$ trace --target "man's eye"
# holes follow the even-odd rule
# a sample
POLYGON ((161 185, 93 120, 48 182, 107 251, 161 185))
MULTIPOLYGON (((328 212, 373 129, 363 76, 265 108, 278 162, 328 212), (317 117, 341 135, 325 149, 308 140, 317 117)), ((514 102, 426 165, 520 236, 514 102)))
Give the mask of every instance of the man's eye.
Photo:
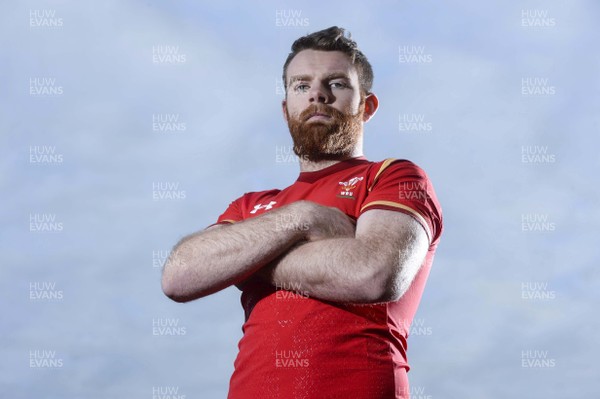
POLYGON ((332 82, 331 84, 330 82, 330 87, 335 88, 344 88, 348 86, 345 83, 341 82, 332 82))
POLYGON ((304 84, 300 84, 295 86, 295 91, 299 91, 303 92, 307 90, 308 90, 308 85, 304 84))

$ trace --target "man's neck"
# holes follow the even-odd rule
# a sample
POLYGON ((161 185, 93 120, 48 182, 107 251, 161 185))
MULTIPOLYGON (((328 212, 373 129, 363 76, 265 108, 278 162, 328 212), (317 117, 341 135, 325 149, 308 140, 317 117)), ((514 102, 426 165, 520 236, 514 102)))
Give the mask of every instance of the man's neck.
POLYGON ((304 159, 300 158, 300 172, 312 172, 324 169, 337 163, 350 159, 361 156, 363 156, 362 150, 356 150, 352 155, 338 159, 333 160, 311 161, 304 159))

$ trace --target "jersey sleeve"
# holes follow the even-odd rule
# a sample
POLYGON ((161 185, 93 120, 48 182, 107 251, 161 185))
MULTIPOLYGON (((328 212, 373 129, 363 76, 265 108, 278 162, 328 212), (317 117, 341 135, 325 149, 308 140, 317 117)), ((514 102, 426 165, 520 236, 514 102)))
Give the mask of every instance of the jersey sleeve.
POLYGON ((438 241, 442 231, 442 215, 441 208, 429 178, 423 170, 412 162, 404 160, 387 159, 379 166, 374 177, 370 182, 367 196, 360 210, 360 214, 372 209, 381 209, 397 211, 410 215, 418 221, 424 228, 432 245, 438 241))
POLYGON ((254 216, 251 210, 253 206, 260 205, 260 201, 271 201, 274 196, 281 191, 277 189, 274 189, 257 192, 247 192, 237 199, 230 203, 227 209, 218 217, 217 222, 206 228, 219 224, 231 224, 242 221, 248 218, 254 216))
POLYGON ((241 209, 241 203, 245 195, 231 202, 225 211, 218 217, 217 222, 207 227, 210 227, 219 224, 232 224, 244 220, 241 209))

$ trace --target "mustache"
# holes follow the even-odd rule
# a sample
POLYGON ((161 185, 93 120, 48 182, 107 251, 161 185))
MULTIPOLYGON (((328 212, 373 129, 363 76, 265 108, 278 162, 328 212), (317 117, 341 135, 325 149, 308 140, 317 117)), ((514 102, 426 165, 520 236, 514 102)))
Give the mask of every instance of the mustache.
POLYGON ((332 107, 328 106, 324 104, 310 104, 305 110, 301 112, 298 119, 303 122, 310 118, 313 114, 317 113, 326 115, 335 119, 339 119, 345 116, 342 112, 332 107))

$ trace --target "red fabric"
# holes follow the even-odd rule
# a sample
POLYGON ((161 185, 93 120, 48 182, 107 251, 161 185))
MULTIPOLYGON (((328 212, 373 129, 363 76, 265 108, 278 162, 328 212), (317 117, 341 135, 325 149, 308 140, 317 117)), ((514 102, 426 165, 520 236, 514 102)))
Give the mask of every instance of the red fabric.
POLYGON ((292 286, 279 290, 269 285, 255 281, 245 286, 241 297, 246 316, 234 371, 230 383, 229 399, 309 399, 336 398, 371 399, 408 398, 408 381, 405 373, 409 370, 406 353, 409 328, 420 301, 442 230, 441 210, 429 179, 421 169, 410 161, 394 160, 371 162, 361 157, 338 163, 316 172, 302 172, 296 182, 286 189, 247 193, 233 202, 218 219, 217 223, 232 223, 246 219, 299 200, 309 200, 323 205, 337 207, 355 220, 370 209, 387 209, 406 213, 422 224, 430 238, 431 245, 421 268, 408 291, 396 302, 372 305, 356 305, 336 303, 314 299, 292 286))

